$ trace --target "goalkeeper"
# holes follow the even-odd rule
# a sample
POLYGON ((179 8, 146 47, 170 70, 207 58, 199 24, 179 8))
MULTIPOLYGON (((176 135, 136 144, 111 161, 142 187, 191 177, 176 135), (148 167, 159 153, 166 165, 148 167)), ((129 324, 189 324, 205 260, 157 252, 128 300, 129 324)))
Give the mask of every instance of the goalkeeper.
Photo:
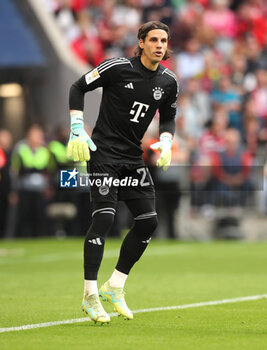
POLYGON ((169 29, 164 23, 153 21, 140 26, 138 33, 138 44, 134 58, 116 58, 105 60, 94 69, 85 74, 71 86, 69 104, 70 104, 71 130, 68 146, 68 156, 77 161, 87 161, 89 176, 101 182, 100 186, 91 186, 92 214, 92 223, 86 235, 84 245, 84 293, 82 308, 94 322, 107 323, 111 320, 101 304, 99 297, 111 303, 116 311, 126 319, 132 319, 133 315, 125 302, 124 293, 124 285, 131 269, 143 254, 157 225, 157 214, 155 210, 155 192, 153 183, 148 170, 145 166, 142 157, 141 141, 157 110, 160 114, 159 129, 159 141, 150 147, 160 150, 160 156, 157 165, 165 170, 170 166, 172 139, 175 128, 176 103, 178 92, 178 84, 175 74, 160 64, 160 60, 165 60, 169 57, 170 53, 167 47, 170 36, 169 29), (103 256, 105 241, 114 219, 118 199, 124 201, 134 217, 134 224, 125 238, 122 244, 117 264, 109 280, 98 290, 97 281, 98 272, 103 256), (92 140, 84 129, 84 94, 99 87, 103 88, 102 98, 98 118, 92 134, 92 140), (110 181, 104 182, 105 177, 115 182, 120 185, 111 185, 110 181), (126 179, 135 180, 134 184, 129 184, 126 179))

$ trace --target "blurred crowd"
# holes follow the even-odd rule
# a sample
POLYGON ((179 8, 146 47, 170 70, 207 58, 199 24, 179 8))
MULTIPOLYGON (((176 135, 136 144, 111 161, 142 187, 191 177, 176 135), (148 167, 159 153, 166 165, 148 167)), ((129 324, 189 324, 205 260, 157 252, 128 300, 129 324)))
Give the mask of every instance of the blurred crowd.
MULTIPOLYGON (((80 60, 94 67, 106 58, 126 56, 133 56, 137 41, 136 37, 139 26, 146 21, 157 20, 164 22, 170 27, 171 35, 170 47, 173 52, 172 58, 161 63, 176 73, 180 84, 172 166, 164 175, 153 167, 158 155, 150 150, 149 146, 158 136, 158 115, 156 115, 143 141, 144 157, 147 164, 151 166, 158 192, 158 207, 159 215, 166 219, 166 236, 173 238, 179 235, 175 222, 175 216, 182 194, 188 190, 192 208, 201 208, 205 206, 242 206, 251 200, 253 191, 258 189, 260 193, 253 205, 262 213, 267 214, 267 195, 263 185, 266 181, 267 100, 267 2, 262 0, 71 0, 43 0, 46 7, 54 16, 70 47, 80 60)), ((6 213, 9 204, 20 206, 15 232, 17 235, 28 226, 23 221, 27 211, 36 213, 34 217, 41 230, 45 227, 42 221, 43 206, 56 201, 74 203, 67 193, 62 191, 58 194, 51 180, 68 161, 63 157, 63 148, 53 146, 53 142, 59 142, 66 147, 66 137, 61 139, 60 130, 54 135, 49 137, 38 127, 42 136, 35 137, 41 148, 37 163, 37 173, 43 173, 42 180, 36 177, 29 182, 37 183, 43 199, 39 201, 24 192, 23 186, 28 184, 19 184, 25 167, 32 165, 26 161, 27 150, 25 145, 31 148, 31 137, 29 133, 24 141, 13 146, 6 130, 0 131, 0 168, 2 179, 0 183, 0 215, 10 221, 10 217, 6 213), (11 167, 13 176, 12 187, 6 169, 11 167), (63 159, 56 158, 61 151, 63 159), (26 164, 23 164, 23 151, 25 155, 26 164), (56 196, 67 196, 63 200, 56 196)), ((77 195, 76 212, 83 212, 87 218, 87 198, 81 198, 77 195)), ((50 215, 59 226, 55 230, 72 231, 71 224, 64 228, 57 218, 57 208, 53 212, 50 205, 50 215)), ((69 223, 74 222, 78 214, 69 208, 69 223)), ((0 231, 3 232, 3 221, 2 217, 0 231)), ((37 232, 34 228, 32 234, 37 232)))
POLYGON ((81 235, 85 233, 90 223, 90 202, 88 189, 84 191, 72 191, 68 189, 60 188, 60 170, 73 169, 76 165, 66 157, 66 150, 69 134, 69 126, 59 126, 52 135, 48 135, 40 125, 34 124, 27 129, 24 138, 14 144, 11 133, 7 130, 0 128, 0 237, 30 237, 56 235, 60 237, 67 235, 81 235))

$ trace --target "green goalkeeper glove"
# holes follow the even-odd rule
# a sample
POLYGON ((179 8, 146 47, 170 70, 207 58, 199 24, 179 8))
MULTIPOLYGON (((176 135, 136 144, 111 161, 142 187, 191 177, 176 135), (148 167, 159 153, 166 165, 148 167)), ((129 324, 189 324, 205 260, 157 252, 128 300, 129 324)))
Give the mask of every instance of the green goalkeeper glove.
POLYGON ((159 167, 163 167, 163 170, 166 171, 170 165, 171 160, 171 156, 172 140, 171 134, 167 133, 162 133, 160 136, 160 141, 155 143, 150 146, 151 149, 160 151, 160 157, 157 161, 157 166, 159 167))
POLYGON ((83 112, 81 111, 71 111, 71 129, 70 136, 67 148, 67 157, 72 158, 73 156, 74 161, 78 161, 81 162, 90 160, 90 153, 89 149, 92 151, 96 151, 97 147, 89 136, 84 129, 83 112))

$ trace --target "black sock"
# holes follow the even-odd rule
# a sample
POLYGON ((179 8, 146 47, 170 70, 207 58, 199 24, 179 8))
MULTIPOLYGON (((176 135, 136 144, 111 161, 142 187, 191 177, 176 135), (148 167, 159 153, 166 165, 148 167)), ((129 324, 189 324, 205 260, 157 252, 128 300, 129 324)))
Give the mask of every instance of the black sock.
POLYGON ((91 225, 85 238, 84 245, 84 276, 85 280, 97 280, 97 276, 98 272, 103 256, 104 251, 105 239, 106 235, 110 228, 113 222, 114 214, 105 212, 104 214, 100 211, 93 216, 93 220, 91 225))
POLYGON ((134 225, 125 238, 123 242, 121 247, 119 259, 115 269, 128 275, 133 266, 140 258, 144 252, 157 225, 157 218, 153 212, 153 216, 142 219, 135 221, 134 225))

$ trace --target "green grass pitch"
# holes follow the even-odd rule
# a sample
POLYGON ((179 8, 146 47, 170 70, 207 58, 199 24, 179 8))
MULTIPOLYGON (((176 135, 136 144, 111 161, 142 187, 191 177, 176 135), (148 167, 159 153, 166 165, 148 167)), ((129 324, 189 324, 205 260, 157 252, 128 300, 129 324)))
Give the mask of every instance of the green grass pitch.
MULTIPOLYGON (((87 322, 60 325, 49 327, 0 333, 0 350, 41 350, 45 349, 68 350, 84 349, 115 350, 156 349, 237 350, 262 350, 267 348, 267 299, 258 300, 174 310, 135 313, 133 321, 125 321, 119 317, 112 317, 109 325, 102 326, 87 322)), ((126 300, 132 310, 179 305, 241 297, 267 294, 267 242, 181 242, 152 240, 145 254, 133 269, 126 283, 126 300)), ((82 238, 68 239, 64 240, 47 239, 0 241, 0 329, 5 328, 47 322, 76 319, 86 317, 81 311, 81 302, 83 286, 82 253, 83 242, 82 238)), ((107 240, 104 257, 99 274, 99 285, 109 277, 115 265, 121 240, 107 240)), ((104 306, 109 313, 114 311, 105 302, 104 306)))

